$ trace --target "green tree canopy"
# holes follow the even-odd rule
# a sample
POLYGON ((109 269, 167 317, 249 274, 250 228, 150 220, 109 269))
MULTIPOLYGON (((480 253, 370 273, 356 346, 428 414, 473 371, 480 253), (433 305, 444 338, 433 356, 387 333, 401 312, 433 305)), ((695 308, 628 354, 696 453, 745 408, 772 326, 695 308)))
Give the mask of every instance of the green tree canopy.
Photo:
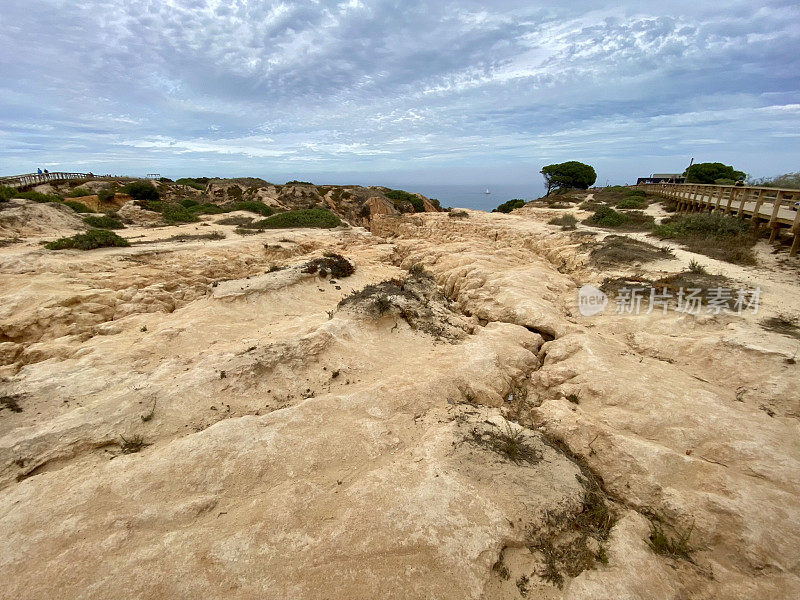
POLYGON ((688 168, 685 173, 687 183, 713 184, 718 180, 722 179, 729 180, 737 180, 745 176, 745 172, 737 171, 731 166, 718 162, 714 163, 697 163, 688 168))
POLYGON ((564 163, 548 165, 542 168, 541 173, 544 177, 547 189, 547 196, 553 189, 562 188, 573 188, 586 189, 596 181, 596 172, 592 166, 576 161, 569 161, 564 163))
POLYGON ((150 182, 142 180, 137 180, 123 187, 123 192, 138 200, 158 200, 159 196, 159 192, 157 190, 150 182))

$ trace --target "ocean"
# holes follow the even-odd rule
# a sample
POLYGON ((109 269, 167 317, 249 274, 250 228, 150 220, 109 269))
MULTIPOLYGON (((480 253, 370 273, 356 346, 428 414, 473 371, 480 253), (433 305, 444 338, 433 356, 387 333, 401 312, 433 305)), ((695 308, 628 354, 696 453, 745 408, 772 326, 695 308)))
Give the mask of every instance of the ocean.
POLYGON ((489 184, 483 185, 410 185, 400 188, 413 192, 420 193, 430 198, 437 198, 443 207, 454 207, 490 211, 505 201, 519 198, 527 201, 538 198, 544 195, 544 186, 540 183, 527 185, 511 185, 505 184, 493 185, 489 184), (491 193, 485 194, 487 187, 491 193))

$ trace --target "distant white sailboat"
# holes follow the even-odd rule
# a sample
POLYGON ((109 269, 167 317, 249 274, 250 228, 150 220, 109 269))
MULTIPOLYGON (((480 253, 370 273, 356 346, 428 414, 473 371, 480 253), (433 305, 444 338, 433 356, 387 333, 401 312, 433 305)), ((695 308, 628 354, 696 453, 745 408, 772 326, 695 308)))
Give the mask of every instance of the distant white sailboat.
POLYGON ((489 194, 491 194, 490 190, 487 188, 484 193, 488 195, 489 194))

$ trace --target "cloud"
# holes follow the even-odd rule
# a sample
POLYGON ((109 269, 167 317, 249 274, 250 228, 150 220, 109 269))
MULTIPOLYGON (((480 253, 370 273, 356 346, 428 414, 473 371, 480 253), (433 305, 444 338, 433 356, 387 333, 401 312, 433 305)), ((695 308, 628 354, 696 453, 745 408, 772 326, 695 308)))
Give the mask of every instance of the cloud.
POLYGON ((126 169, 134 175, 144 165, 159 165, 161 172, 227 174, 247 172, 263 176, 299 168, 321 173, 402 171, 424 164, 446 176, 451 167, 480 170, 482 178, 533 162, 575 158, 592 162, 616 179, 660 168, 643 164, 643 156, 676 161, 695 151, 761 175, 796 169, 800 58, 794 50, 800 41, 800 9, 777 2, 732 2, 725 12, 691 1, 593 3, 478 1, 310 0, 286 1, 150 0, 11 0, 4 5, 4 26, 0 31, 0 167, 7 172, 30 170, 37 162, 98 164, 93 171, 126 169))

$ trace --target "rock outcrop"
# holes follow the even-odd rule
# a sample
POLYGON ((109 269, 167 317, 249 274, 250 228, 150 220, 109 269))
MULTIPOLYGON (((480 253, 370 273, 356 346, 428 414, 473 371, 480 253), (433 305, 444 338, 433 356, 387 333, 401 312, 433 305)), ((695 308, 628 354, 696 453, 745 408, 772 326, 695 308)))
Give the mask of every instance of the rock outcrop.
MULTIPOLYGON (((49 252, 32 243, 0 247, 0 557, 3 596, 18 598, 134 597, 515 599, 520 598, 791 598, 800 595, 798 540, 800 529, 800 445, 796 436, 800 397, 792 339, 763 329, 751 316, 662 314, 581 316, 574 301, 581 283, 601 284, 603 274, 582 249, 590 232, 562 233, 533 208, 513 214, 400 214, 392 201, 372 188, 322 188, 298 183, 274 191, 259 185, 250 195, 291 209, 313 200, 371 226, 321 230, 273 230, 242 236, 218 214, 184 226, 120 229, 135 245, 87 252, 49 252), (654 552, 653 531, 688 540, 683 554, 654 552), (324 260, 354 265, 333 277, 324 260)), ((796 281, 769 276, 761 316, 800 308, 796 281)), ((209 192, 225 203, 238 194, 224 183, 210 182, 209 192)), ((656 267, 681 271, 681 261, 671 256, 656 267)))

